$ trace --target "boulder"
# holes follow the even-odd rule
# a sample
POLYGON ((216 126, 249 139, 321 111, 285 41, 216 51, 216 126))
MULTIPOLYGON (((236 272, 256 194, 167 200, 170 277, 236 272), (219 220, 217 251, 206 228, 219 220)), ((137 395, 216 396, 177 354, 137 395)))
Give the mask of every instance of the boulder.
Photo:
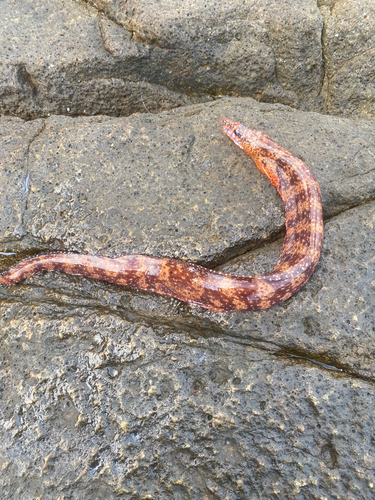
POLYGON ((375 56, 375 6, 372 1, 352 0, 344 0, 337 2, 329 1, 322 1, 320 8, 324 22, 324 26, 322 39, 325 62, 325 79, 322 92, 326 105, 326 111, 331 114, 350 116, 354 118, 360 117, 366 119, 375 118, 375 83, 374 78, 375 56))
POLYGON ((0 41, 3 49, 0 55, 0 114, 32 119, 53 114, 127 116, 137 112, 149 113, 221 98, 226 95, 252 97, 263 102, 286 104, 300 109, 367 119, 374 116, 373 43, 374 11, 372 3, 355 0, 337 2, 305 0, 299 2, 262 0, 255 3, 233 0, 227 4, 214 0, 183 5, 177 0, 165 1, 161 10, 158 0, 139 1, 97 0, 80 1, 52 0, 47 3, 40 0, 1 0, 0 41))
POLYGON ((375 220, 374 169, 375 133, 371 122, 326 116, 244 98, 229 98, 150 115, 136 114, 129 117, 55 117, 27 122, 11 117, 0 118, 0 178, 2 251, 18 254, 0 257, 3 269, 27 255, 58 250, 109 254, 140 253, 191 260, 229 273, 252 274, 269 272, 281 253, 283 230, 283 206, 273 186, 259 173, 252 161, 223 134, 218 119, 224 115, 261 130, 307 163, 321 184, 325 222, 325 240, 320 264, 306 286, 291 299, 265 312, 213 313, 168 298, 84 278, 53 273, 35 276, 14 287, 0 287, 0 397, 0 498, 164 498, 323 498, 371 498, 373 489, 374 451, 374 285, 375 281, 373 224, 375 220))

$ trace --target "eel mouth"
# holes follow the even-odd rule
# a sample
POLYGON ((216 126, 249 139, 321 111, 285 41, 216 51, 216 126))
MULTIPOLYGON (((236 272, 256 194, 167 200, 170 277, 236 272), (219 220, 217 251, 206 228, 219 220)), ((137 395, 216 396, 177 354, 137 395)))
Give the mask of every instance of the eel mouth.
POLYGON ((240 123, 234 122, 228 118, 223 116, 221 120, 219 122, 223 124, 223 132, 238 146, 242 149, 243 149, 241 141, 241 135, 238 130, 238 128, 242 126, 241 125, 240 123))
POLYGON ((234 122, 228 118, 224 116, 223 116, 221 120, 218 121, 223 124, 223 129, 224 131, 227 135, 234 132, 234 131, 240 124, 236 122, 234 122))

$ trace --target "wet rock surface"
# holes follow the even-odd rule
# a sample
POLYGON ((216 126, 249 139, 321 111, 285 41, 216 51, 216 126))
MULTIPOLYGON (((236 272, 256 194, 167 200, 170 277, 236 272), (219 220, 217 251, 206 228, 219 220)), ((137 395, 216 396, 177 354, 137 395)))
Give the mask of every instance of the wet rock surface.
MULTIPOLYGON (((161 82, 140 73, 139 66, 148 66, 148 50, 144 53, 143 44, 135 44, 123 29, 113 44, 121 44, 122 58, 106 49, 112 35, 106 35, 106 24, 94 9, 69 0, 53 0, 47 3, 41 0, 21 2, 17 0, 1 0, 0 5, 2 15, 0 21, 1 45, 3 49, 0 58, 0 114, 8 114, 26 119, 48 116, 52 114, 83 115, 101 114, 114 115, 128 115, 137 111, 150 112, 192 103, 200 100, 168 88, 161 82)), ((152 72, 160 74, 160 61, 155 61, 152 72)), ((111 22, 112 28, 116 30, 117 25, 111 22)))
POLYGON ((1 208, 0 221, 1 239, 2 243, 20 238, 26 235, 23 225, 23 218, 26 206, 27 195, 29 190, 28 156, 31 143, 44 126, 43 121, 37 120, 31 123, 26 123, 19 119, 6 119, 0 121, 0 162, 2 167, 0 174, 1 178, 0 189, 1 208))
MULTIPOLYGON (((262 342, 270 342, 273 350, 277 346, 286 352, 307 357, 332 365, 332 369, 336 369, 374 380, 374 325, 373 320, 375 311, 374 290, 375 268, 374 264, 375 242, 373 227, 375 220, 375 205, 374 202, 349 210, 328 221, 325 226, 325 240, 321 259, 312 278, 300 293, 297 301, 291 299, 261 315, 257 313, 243 317, 234 315, 218 318, 218 323, 233 334, 243 337, 255 337, 262 342)), ((250 260, 243 256, 222 267, 223 272, 234 272, 242 274, 263 273, 264 266, 271 269, 281 252, 282 241, 278 241, 266 248, 254 251, 250 260), (260 265, 260 269, 254 270, 260 265)))
MULTIPOLYGON (((57 117, 26 123, 14 118, 1 119, 3 154, 9 172, 2 169, 4 227, 18 221, 18 231, 3 236, 3 250, 19 252, 18 258, 47 250, 75 251, 114 254, 135 252, 176 257, 219 267, 220 271, 244 274, 264 273, 272 269, 282 250, 283 209, 277 194, 248 157, 223 135, 218 120, 223 114, 260 129, 309 164, 321 184, 326 222, 323 255, 316 271, 302 291, 283 304, 267 311, 227 314, 207 312, 173 300, 88 279, 54 273, 36 276, 15 287, 1 287, 1 450, 0 498, 103 498, 250 498, 319 498, 329 490, 329 498, 369 498, 373 487, 373 333, 375 268, 373 226, 375 220, 373 155, 375 150, 374 132, 371 122, 329 117, 246 99, 228 99, 151 116, 75 118, 57 117)), ((15 261, 14 257, 2 257, 3 269, 15 261)))
MULTIPOLYGON (((219 120, 225 115, 262 130, 308 164, 321 185, 324 215, 328 218, 350 207, 372 199, 375 194, 375 171, 373 167, 375 135, 371 122, 350 120, 297 111, 287 107, 258 103, 252 99, 224 99, 207 105, 198 105, 157 115, 137 115, 127 118, 115 119, 107 117, 77 118, 54 117, 30 126, 38 132, 31 143, 22 175, 28 175, 29 183, 24 205, 19 207, 18 216, 23 222, 23 231, 36 242, 54 249, 109 254, 137 253, 182 258, 213 266, 280 234, 284 223, 282 202, 272 185, 261 175, 251 160, 224 136, 219 120)), ((3 205, 12 213, 10 202, 4 197, 3 205)), ((14 127, 23 122, 12 119, 9 123, 14 127)), ((15 180, 10 183, 15 190, 17 185, 15 180)), ((9 184, 9 180, 4 178, 3 185, 9 184)))
POLYGON ((120 315, 87 308, 67 308, 45 303, 30 305, 13 303, 3 307, 1 368, 2 400, 7 403, 2 410, 1 498, 104 498, 244 498, 319 498, 328 491, 329 498, 370 498, 373 490, 374 444, 373 440, 374 412, 374 385, 295 360, 276 358, 247 344, 223 337, 219 339, 192 339, 191 334, 126 322, 120 315))
POLYGON ((257 96, 267 101, 306 106, 313 103, 320 93, 323 71, 321 52, 321 15, 316 3, 310 0, 305 0, 296 4, 287 0, 276 3, 268 0, 253 3, 234 0, 225 4, 216 0, 205 2, 191 2, 186 6, 175 0, 164 3, 162 16, 157 1, 118 2, 97 0, 89 0, 88 2, 131 33, 138 40, 151 47, 168 51, 168 61, 174 60, 176 64, 174 85, 188 91, 214 94, 231 94, 257 96))
POLYGON ((225 314, 205 311, 172 299, 88 279, 54 273, 35 276, 16 286, 0 288, 0 499, 194 499, 253 500, 261 498, 294 499, 366 499, 374 497, 375 267, 375 139, 373 99, 373 3, 346 1, 260 2, 203 3, 149 2, 0 0, 0 115, 0 146, 0 251, 17 255, 0 255, 0 272, 25 257, 56 250, 113 255, 132 253, 181 258, 229 273, 251 275, 270 272, 282 252, 284 212, 280 197, 250 159, 223 134, 219 120, 223 115, 264 132, 307 164, 321 185, 326 234, 321 259, 311 279, 298 294, 271 310, 225 314))

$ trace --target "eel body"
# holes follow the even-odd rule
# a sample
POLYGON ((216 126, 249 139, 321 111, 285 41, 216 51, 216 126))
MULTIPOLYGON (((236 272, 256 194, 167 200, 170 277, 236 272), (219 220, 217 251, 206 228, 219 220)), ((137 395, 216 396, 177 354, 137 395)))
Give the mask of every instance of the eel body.
POLYGON ((242 125, 223 117, 223 129, 225 134, 251 157, 259 169, 277 189, 284 203, 286 223, 286 232, 281 257, 272 272, 261 276, 238 276, 225 274, 196 265, 173 259, 152 257, 132 254, 115 257, 69 253, 51 253, 23 260, 0 275, 0 283, 6 285, 14 285, 29 277, 39 273, 55 271, 102 280, 119 285, 152 292, 177 299, 203 308, 221 312, 241 310, 261 310, 280 303, 291 297, 307 282, 319 260, 323 238, 323 222, 320 190, 317 181, 303 162, 275 143, 262 132, 249 129, 242 125))

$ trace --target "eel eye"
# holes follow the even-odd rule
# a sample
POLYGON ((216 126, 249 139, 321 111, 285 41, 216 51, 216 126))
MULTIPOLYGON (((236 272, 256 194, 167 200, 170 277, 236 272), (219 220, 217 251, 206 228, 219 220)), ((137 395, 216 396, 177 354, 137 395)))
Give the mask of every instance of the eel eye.
POLYGON ((238 137, 240 136, 240 134, 236 128, 234 131, 234 135, 238 137))

